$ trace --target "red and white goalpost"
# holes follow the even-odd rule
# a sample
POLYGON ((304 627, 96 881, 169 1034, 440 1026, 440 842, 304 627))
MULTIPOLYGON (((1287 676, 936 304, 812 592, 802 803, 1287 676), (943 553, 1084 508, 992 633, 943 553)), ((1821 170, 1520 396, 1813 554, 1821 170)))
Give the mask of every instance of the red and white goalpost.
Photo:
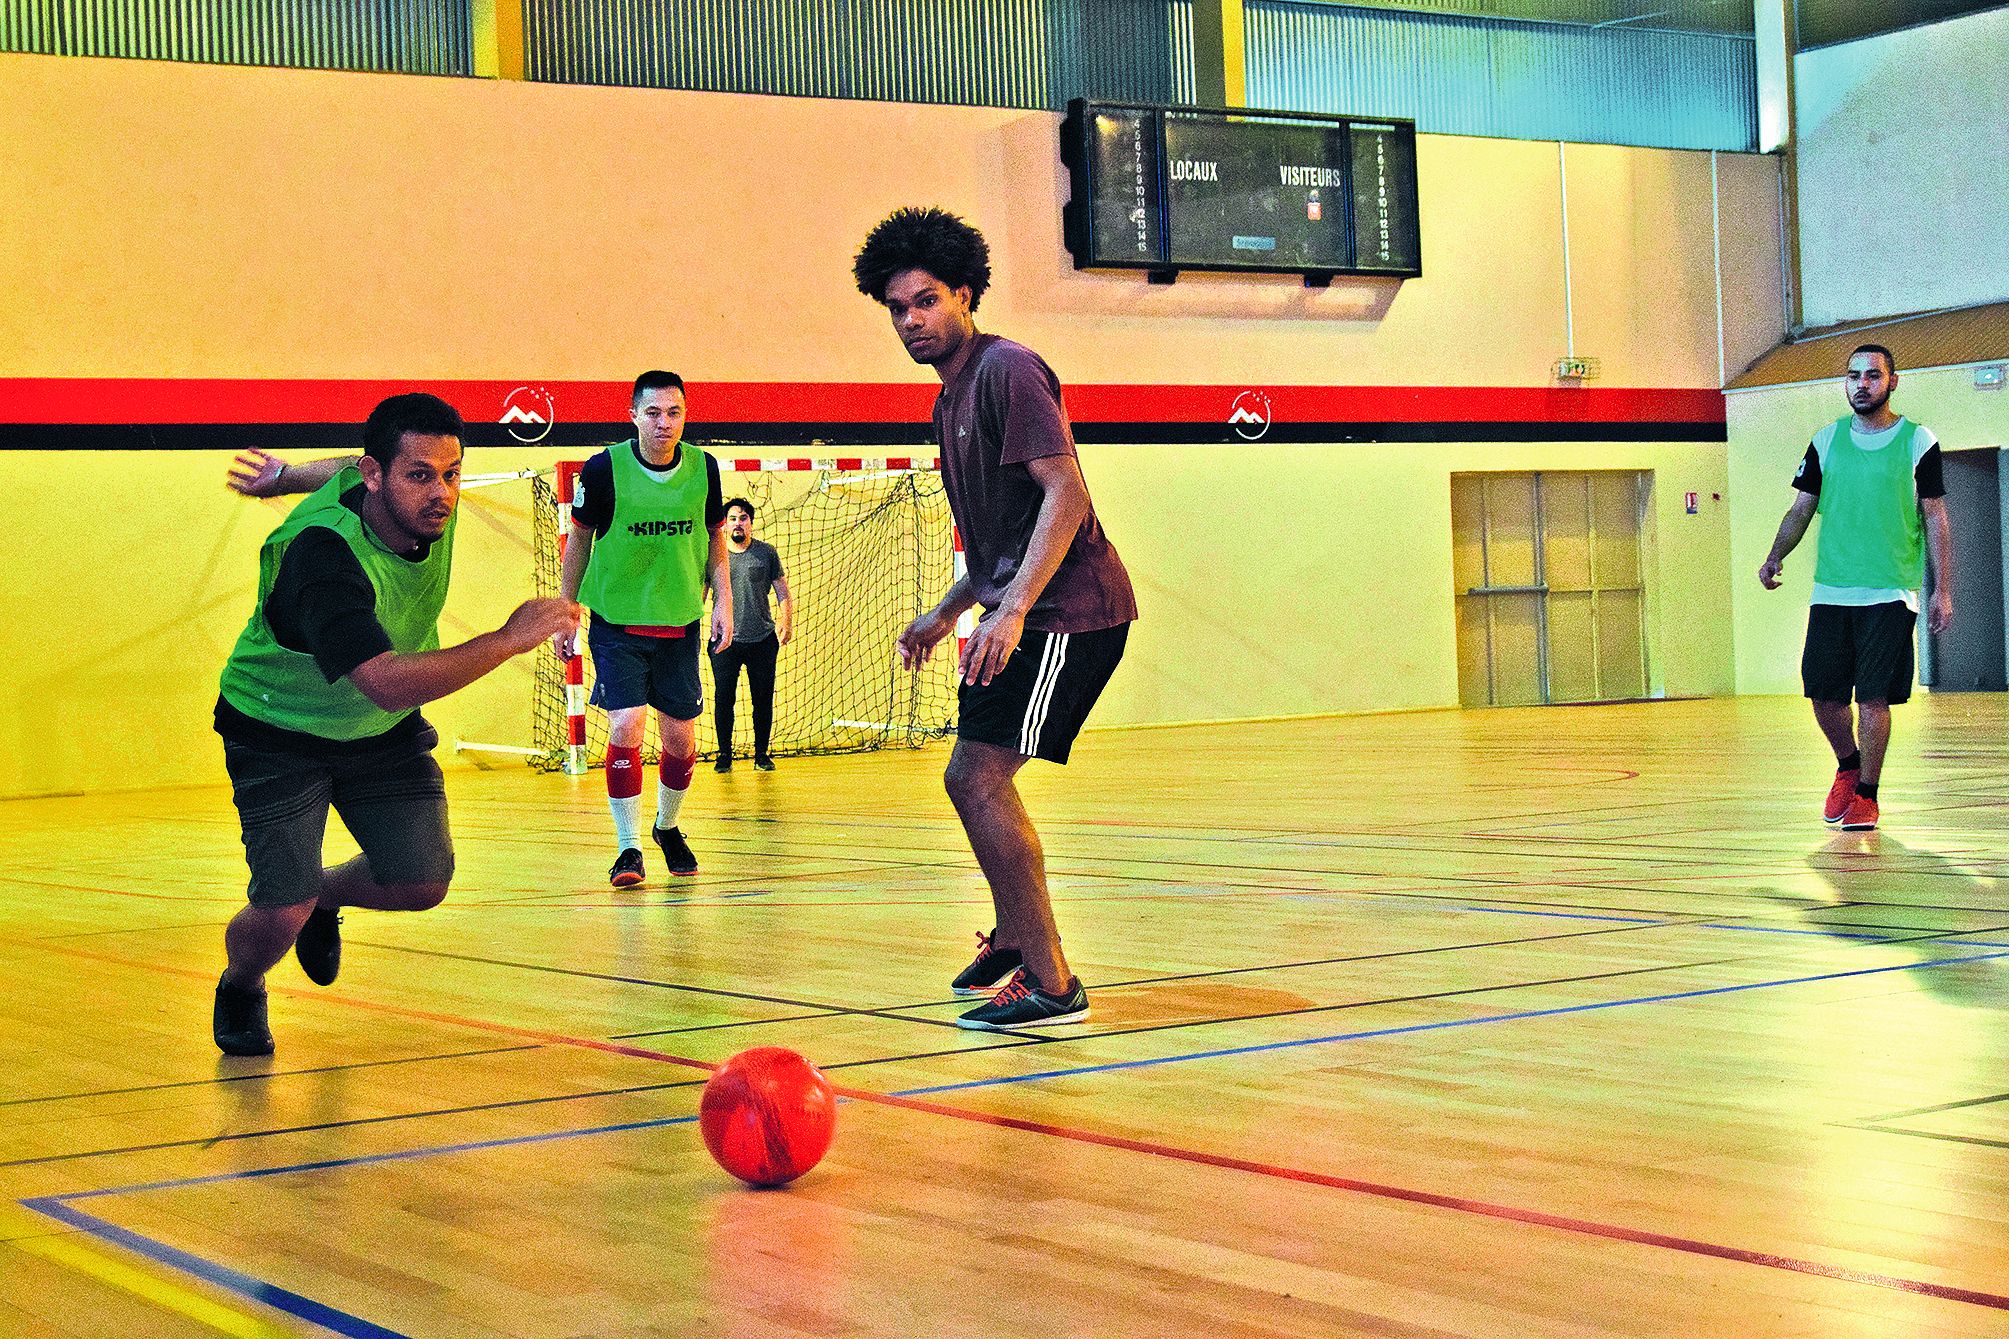
MULTIPOLYGON (((714 452, 723 474, 778 476, 820 474, 819 480, 801 480, 802 493, 865 488, 917 474, 939 474, 938 456, 840 456, 727 457, 714 452)), ((563 667, 563 743, 559 766, 567 774, 584 774, 594 762, 589 732, 587 668, 583 654, 584 628, 573 653, 563 667)), ((550 502, 557 539, 557 558, 561 565, 581 461, 567 460, 555 464, 550 502)), ((850 731, 874 728, 912 733, 914 727, 894 721, 844 719, 855 713, 841 712, 821 716, 828 725, 850 731)), ((936 543, 947 537, 953 541, 953 581, 965 571, 960 537, 946 521, 946 504, 935 483, 932 496, 943 518, 936 543)), ((885 597, 868 593, 850 595, 841 590, 818 590, 815 604, 871 604, 885 597)), ((804 589, 798 564, 816 565, 813 551, 785 556, 792 591, 804 589)), ((776 516, 763 511, 761 534, 772 542, 781 537, 769 532, 770 522, 787 523, 791 508, 783 505, 776 516)), ((957 620, 958 654, 976 622, 973 612, 957 620)), ((926 733, 938 737, 950 724, 927 716, 926 733)), ((912 618, 913 610, 889 609, 883 612, 886 620, 912 618)), ((816 609, 816 618, 826 625, 834 622, 829 609, 816 609)), ((834 747, 849 748, 874 745, 840 741, 834 747)), ((807 626, 799 617, 796 631, 800 640, 807 626)), ((805 672, 816 673, 813 655, 805 672)), ((741 490, 727 485, 727 496, 741 490)), ((930 709, 940 715, 939 703, 930 709)), ((926 599, 939 597, 938 589, 926 599)))

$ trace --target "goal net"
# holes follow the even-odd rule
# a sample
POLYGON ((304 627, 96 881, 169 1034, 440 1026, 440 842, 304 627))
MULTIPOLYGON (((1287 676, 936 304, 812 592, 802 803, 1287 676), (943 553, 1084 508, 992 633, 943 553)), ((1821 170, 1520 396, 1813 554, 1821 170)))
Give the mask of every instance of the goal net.
MULTIPOLYGON (((794 603, 793 640, 779 651, 770 753, 783 756, 919 745, 953 732, 956 706, 953 643, 945 645, 918 673, 901 670, 894 657, 894 640, 908 622, 938 599, 957 576, 954 531, 941 481, 930 460, 898 458, 719 459, 723 494, 746 497, 757 509, 755 536, 776 547, 794 603)), ((605 713, 586 706, 593 682, 590 655, 563 664, 547 654, 537 659, 534 720, 535 764, 546 770, 580 771, 603 763, 608 739, 605 713)), ((562 462, 554 473, 534 479, 535 579, 540 595, 557 595, 562 547, 579 462, 562 462)), ((708 655, 702 670, 706 703, 697 725, 700 756, 717 755, 713 715, 716 694, 708 655)), ((751 752, 751 689, 742 673, 734 714, 735 752, 751 752)), ((652 712, 645 759, 658 756, 652 712)))

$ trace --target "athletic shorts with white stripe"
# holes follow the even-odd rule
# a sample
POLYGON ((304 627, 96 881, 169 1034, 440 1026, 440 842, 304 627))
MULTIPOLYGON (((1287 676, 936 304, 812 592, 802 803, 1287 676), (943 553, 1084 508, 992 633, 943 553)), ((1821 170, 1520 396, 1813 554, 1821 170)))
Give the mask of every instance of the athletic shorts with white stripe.
POLYGON ((963 684, 959 690, 958 736, 1014 750, 1023 755, 1066 764, 1072 743, 1123 655, 1129 624, 1106 629, 1077 633, 1052 633, 1028 629, 1004 670, 987 685, 963 684))

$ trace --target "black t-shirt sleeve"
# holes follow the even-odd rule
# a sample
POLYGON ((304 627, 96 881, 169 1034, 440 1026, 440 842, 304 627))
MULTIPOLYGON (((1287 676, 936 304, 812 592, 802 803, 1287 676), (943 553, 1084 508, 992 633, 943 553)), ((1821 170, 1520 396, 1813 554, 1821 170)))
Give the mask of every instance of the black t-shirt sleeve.
POLYGON ((1793 479, 1793 484, 1799 491, 1816 496, 1820 495, 1822 482, 1821 467, 1819 456, 1815 446, 1810 442, 1804 457, 1793 479))
POLYGON ((589 459, 582 467, 575 481, 572 514, 574 523, 593 532, 596 536, 604 535, 613 522, 615 490, 611 456, 608 451, 602 451, 589 459))
POLYGON ((784 570, 777 550, 771 545, 764 544, 765 554, 769 571, 768 579, 770 584, 782 579, 784 575, 784 570))
POLYGON ((287 549, 263 610, 267 623, 281 647, 312 656, 327 680, 334 683, 367 661, 394 648, 375 613, 375 590, 346 541, 325 526, 310 526, 293 539, 287 549))
POLYGON ((712 531, 724 522, 726 509, 722 500, 722 488, 720 467, 716 458, 707 451, 704 455, 707 468, 706 528, 712 531))
POLYGON ((1936 444, 1924 451, 1914 470, 1918 498, 1935 499, 1945 497, 1941 448, 1936 444))

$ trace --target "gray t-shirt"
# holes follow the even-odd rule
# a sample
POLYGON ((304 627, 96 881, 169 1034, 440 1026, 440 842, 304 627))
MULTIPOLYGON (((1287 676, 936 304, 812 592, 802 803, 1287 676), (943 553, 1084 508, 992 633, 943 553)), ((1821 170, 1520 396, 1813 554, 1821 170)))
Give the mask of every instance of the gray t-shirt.
POLYGON ((770 612, 770 596, 773 585, 784 576, 777 550, 763 541, 754 538, 744 552, 730 552, 728 556, 733 608, 735 642, 753 642, 777 635, 770 612))
MULTIPOLYGON (((986 609, 995 608, 1024 560, 1045 495, 1025 465, 1030 460, 1077 454, 1055 374, 1036 353, 1011 341, 979 333, 975 353, 939 395, 933 414, 945 489, 963 544, 976 598, 986 609)), ((1061 633, 1098 631, 1134 621, 1138 612, 1129 576, 1091 506, 1060 563, 1025 620, 1029 629, 1061 633)))

